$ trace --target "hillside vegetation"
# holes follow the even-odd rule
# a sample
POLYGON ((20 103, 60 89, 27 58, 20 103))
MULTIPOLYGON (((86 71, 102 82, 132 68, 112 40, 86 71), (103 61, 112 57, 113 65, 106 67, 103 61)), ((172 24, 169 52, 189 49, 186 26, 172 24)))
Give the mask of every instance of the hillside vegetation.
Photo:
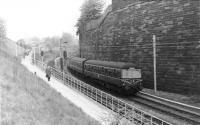
POLYGON ((20 57, 21 55, 22 57, 24 53, 24 49, 16 44, 15 42, 7 38, 4 39, 0 38, 0 49, 6 52, 8 52, 6 53, 12 56, 15 56, 16 54, 20 57))
POLYGON ((0 50, 0 78, 1 100, 1 125, 9 125, 13 124, 18 125, 93 125, 100 124, 83 113, 80 109, 76 107, 57 92, 46 84, 46 83, 35 75, 31 73, 24 67, 20 63, 20 61, 1 49, 0 50))

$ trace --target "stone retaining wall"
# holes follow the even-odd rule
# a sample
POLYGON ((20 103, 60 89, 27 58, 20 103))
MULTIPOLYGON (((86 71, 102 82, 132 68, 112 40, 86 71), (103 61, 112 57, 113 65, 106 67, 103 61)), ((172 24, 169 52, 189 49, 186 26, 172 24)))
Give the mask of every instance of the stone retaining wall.
POLYGON ((198 0, 168 0, 158 1, 154 1, 137 3, 130 6, 126 6, 125 8, 113 10, 106 18, 103 23, 96 28, 87 30, 86 28, 82 28, 80 35, 80 44, 81 56, 85 58, 91 59, 113 61, 133 62, 139 67, 141 67, 143 72, 144 86, 148 88, 153 88, 153 59, 152 36, 156 34, 157 40, 156 42, 157 46, 157 67, 158 89, 186 94, 196 92, 200 93, 200 4, 198 0))

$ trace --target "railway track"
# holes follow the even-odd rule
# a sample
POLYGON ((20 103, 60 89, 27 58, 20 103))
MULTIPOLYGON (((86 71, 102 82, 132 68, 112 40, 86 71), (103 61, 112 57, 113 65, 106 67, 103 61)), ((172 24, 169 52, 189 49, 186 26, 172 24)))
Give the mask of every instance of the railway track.
MULTIPOLYGON (((177 119, 183 120, 185 125, 200 125, 200 108, 192 106, 191 106, 184 104, 169 100, 155 96, 142 92, 140 92, 137 94, 138 95, 130 98, 129 96, 128 101, 130 101, 135 102, 148 107, 151 109, 152 109, 156 110, 154 111, 163 112, 161 113, 167 116, 171 116, 177 119)), ((142 116, 147 119, 148 119, 148 116, 142 116)), ((125 101, 127 100, 125 99, 121 99, 125 101)), ((111 103, 107 103, 108 106, 111 103)), ((62 80, 62 75, 58 77, 61 77, 62 80)), ((89 92, 91 93, 91 89, 89 92)), ((118 108, 118 104, 117 102, 117 106, 118 108)), ((171 122, 169 121, 168 121, 169 123, 171 122)))
MULTIPOLYGON (((150 107, 151 109, 155 109, 157 112, 157 110, 162 112, 162 114, 169 116, 171 116, 181 120, 185 121, 185 125, 191 124, 192 125, 200 125, 200 108, 188 105, 181 103, 180 103, 166 99, 156 96, 148 94, 143 92, 139 92, 137 95, 137 96, 132 97, 131 100, 132 101, 136 102, 143 105, 150 107)), ((119 96, 113 93, 108 92, 110 91, 102 90, 111 94, 113 94, 117 97, 119 96)), ((90 82, 86 81, 84 81, 91 84, 89 85, 93 85, 93 83, 91 80, 90 82)), ((122 100, 124 100, 121 96, 122 100)), ((99 86, 94 86, 97 87, 99 86)), ((81 80, 83 80, 82 78, 81 80)))
MULTIPOLYGON (((148 94, 143 92, 140 92, 136 95, 138 96, 131 97, 131 101, 133 101, 146 106, 150 107, 152 109, 156 109, 154 110, 162 112, 162 114, 169 116, 175 117, 176 119, 180 119, 180 120, 185 121, 185 125, 200 125, 200 108, 188 105, 181 103, 180 103, 166 99, 156 96, 148 94)), ((102 89, 102 91, 104 91, 113 95, 113 94, 117 97, 119 96, 114 93, 110 93, 109 91, 105 90, 102 89)), ((92 85, 93 85, 93 82, 91 81, 84 81, 92 85)), ((125 100, 121 97, 118 97, 123 99, 121 100, 125 100)), ((100 89, 98 86, 94 86, 97 87, 100 89)), ((78 78, 82 80, 84 79, 78 78)))
POLYGON ((175 117, 175 118, 183 120, 185 123, 186 124, 196 125, 200 125, 200 108, 188 105, 173 101, 159 97, 142 92, 139 92, 136 97, 130 98, 130 100, 140 104, 141 105, 143 105, 159 111, 165 114, 175 117))

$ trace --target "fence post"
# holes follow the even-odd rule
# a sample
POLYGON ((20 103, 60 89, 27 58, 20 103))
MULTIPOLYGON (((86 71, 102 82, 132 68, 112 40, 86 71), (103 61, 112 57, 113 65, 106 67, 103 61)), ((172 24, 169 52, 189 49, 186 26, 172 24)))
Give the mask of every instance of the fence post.
POLYGON ((62 73, 63 78, 62 76, 63 83, 65 83, 64 78, 64 70, 62 73))

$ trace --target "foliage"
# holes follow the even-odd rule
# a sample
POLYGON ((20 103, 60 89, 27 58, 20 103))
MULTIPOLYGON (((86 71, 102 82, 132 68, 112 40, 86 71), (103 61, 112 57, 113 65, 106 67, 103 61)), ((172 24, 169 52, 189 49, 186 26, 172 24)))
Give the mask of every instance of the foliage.
POLYGON ((61 36, 61 40, 62 44, 66 44, 65 45, 67 44, 68 45, 74 45, 78 43, 77 39, 72 35, 68 33, 63 33, 62 38, 61 36))
POLYGON ((25 49, 31 49, 31 47, 27 44, 26 43, 24 39, 21 39, 17 41, 17 45, 18 45, 25 49))
POLYGON ((86 0, 81 7, 80 12, 81 10, 81 15, 76 25, 78 28, 79 31, 80 26, 83 24, 92 20, 98 19, 101 15, 103 9, 103 5, 104 5, 102 0, 86 0))
POLYGON ((5 23, 0 17, 0 38, 5 38, 6 36, 6 30, 5 23))
POLYGON ((40 46, 42 46, 42 48, 47 48, 45 49, 50 51, 54 50, 55 50, 55 49, 60 47, 60 43, 61 41, 61 46, 69 46, 73 45, 77 43, 77 39, 72 35, 68 33, 63 33, 61 37, 56 36, 43 38, 41 41, 42 42, 40 46))

